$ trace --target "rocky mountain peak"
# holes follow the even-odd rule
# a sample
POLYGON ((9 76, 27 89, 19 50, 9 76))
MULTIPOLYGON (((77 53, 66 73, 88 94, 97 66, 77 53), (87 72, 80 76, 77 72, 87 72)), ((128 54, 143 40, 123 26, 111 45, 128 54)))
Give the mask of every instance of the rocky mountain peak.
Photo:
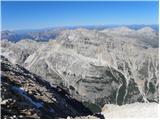
POLYGON ((145 27, 143 28, 142 28, 138 30, 137 31, 137 32, 142 33, 151 33, 155 32, 154 29, 153 29, 150 27, 145 27))
POLYGON ((123 26, 122 27, 110 28, 102 30, 101 32, 106 33, 119 34, 126 34, 135 32, 135 30, 128 28, 130 27, 123 26))

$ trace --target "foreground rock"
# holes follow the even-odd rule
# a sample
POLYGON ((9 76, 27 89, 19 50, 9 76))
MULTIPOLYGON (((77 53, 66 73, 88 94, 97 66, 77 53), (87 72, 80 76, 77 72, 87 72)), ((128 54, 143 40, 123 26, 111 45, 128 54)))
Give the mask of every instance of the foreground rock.
POLYGON ((22 67, 18 65, 14 65, 10 63, 7 59, 2 56, 1 59, 1 117, 4 118, 67 118, 67 116, 75 117, 80 116, 92 115, 92 112, 75 99, 71 98, 69 94, 57 85, 51 85, 47 82, 38 76, 34 74, 31 73, 22 67))
POLYGON ((110 104, 111 105, 107 104, 105 105, 102 110, 102 114, 104 115, 106 119, 109 118, 113 118, 111 119, 118 118, 133 118, 131 119, 136 118, 138 119, 143 118, 158 118, 158 108, 159 104, 155 103, 135 103, 131 104, 128 104, 121 106, 110 104))

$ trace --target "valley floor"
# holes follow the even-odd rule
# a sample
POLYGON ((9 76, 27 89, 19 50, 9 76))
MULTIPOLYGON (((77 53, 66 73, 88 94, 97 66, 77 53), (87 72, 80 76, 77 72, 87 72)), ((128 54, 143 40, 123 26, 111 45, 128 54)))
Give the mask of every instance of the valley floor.
POLYGON ((105 117, 106 118, 158 118, 158 108, 159 104, 155 103, 132 103, 134 104, 129 104, 121 106, 116 105, 108 104, 105 105, 102 111, 102 113, 105 117))

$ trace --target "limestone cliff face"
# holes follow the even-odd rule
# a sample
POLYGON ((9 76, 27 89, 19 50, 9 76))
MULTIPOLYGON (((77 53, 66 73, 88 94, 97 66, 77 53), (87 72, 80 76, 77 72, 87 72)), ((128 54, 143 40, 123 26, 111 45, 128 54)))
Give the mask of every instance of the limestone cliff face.
POLYGON ((28 57, 33 53, 39 48, 43 47, 46 44, 42 42, 37 42, 29 39, 25 39, 23 40, 22 38, 22 40, 15 43, 5 40, 2 40, 0 41, 1 45, 1 49, 2 53, 1 54, 5 56, 7 58, 13 63, 17 63, 22 65, 27 58, 28 57))
MULTIPOLYGON (((126 28, 118 28, 116 29, 112 29, 100 31, 83 29, 69 30, 63 31, 56 40, 45 43, 40 47, 30 54, 22 64, 26 68, 31 71, 41 76, 50 82, 63 86, 67 90, 71 93, 73 97, 82 101, 93 103, 102 106, 106 103, 123 104, 137 102, 158 102, 158 91, 159 87, 158 68, 159 67, 158 60, 158 46, 156 46, 158 42, 158 36, 152 29, 146 28, 137 31, 126 28)), ((3 48, 4 52, 6 48, 3 48)))

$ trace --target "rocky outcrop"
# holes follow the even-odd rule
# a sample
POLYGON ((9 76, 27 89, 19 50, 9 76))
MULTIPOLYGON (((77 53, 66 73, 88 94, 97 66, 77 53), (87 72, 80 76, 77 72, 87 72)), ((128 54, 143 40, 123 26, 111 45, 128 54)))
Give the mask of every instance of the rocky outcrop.
POLYGON ((119 27, 117 28, 107 29, 100 31, 103 33, 107 35, 111 36, 115 38, 122 39, 122 38, 124 39, 128 39, 134 41, 140 45, 145 46, 152 47, 156 48, 159 47, 159 41, 158 36, 159 38, 158 32, 157 32, 153 29, 150 27, 144 27, 140 29, 136 30, 133 30, 126 27, 119 27))
POLYGON ((32 73, 31 73, 27 70, 19 65, 14 65, 7 60, 7 59, 2 56, 1 59, 1 112, 1 117, 4 118, 46 118, 44 119, 51 118, 67 118, 68 116, 72 117, 81 116, 92 115, 92 112, 81 103, 71 97, 65 90, 60 87, 56 85, 52 85, 38 76, 32 73))
POLYGON ((3 55, 13 63, 17 63, 21 65, 22 65, 27 58, 28 57, 38 49, 44 46, 45 44, 46 43, 38 42, 28 39, 24 39, 24 40, 19 41, 15 43, 5 40, 2 40, 1 43, 1 49, 2 53, 1 54, 3 55))
POLYGON ((159 104, 155 103, 142 103, 136 102, 138 103, 128 104, 121 106, 111 104, 107 104, 103 107, 102 112, 102 113, 105 117, 105 119, 116 119, 114 118, 123 119, 125 118, 130 119, 135 119, 144 118, 142 119, 147 118, 158 119, 158 108, 159 104))

